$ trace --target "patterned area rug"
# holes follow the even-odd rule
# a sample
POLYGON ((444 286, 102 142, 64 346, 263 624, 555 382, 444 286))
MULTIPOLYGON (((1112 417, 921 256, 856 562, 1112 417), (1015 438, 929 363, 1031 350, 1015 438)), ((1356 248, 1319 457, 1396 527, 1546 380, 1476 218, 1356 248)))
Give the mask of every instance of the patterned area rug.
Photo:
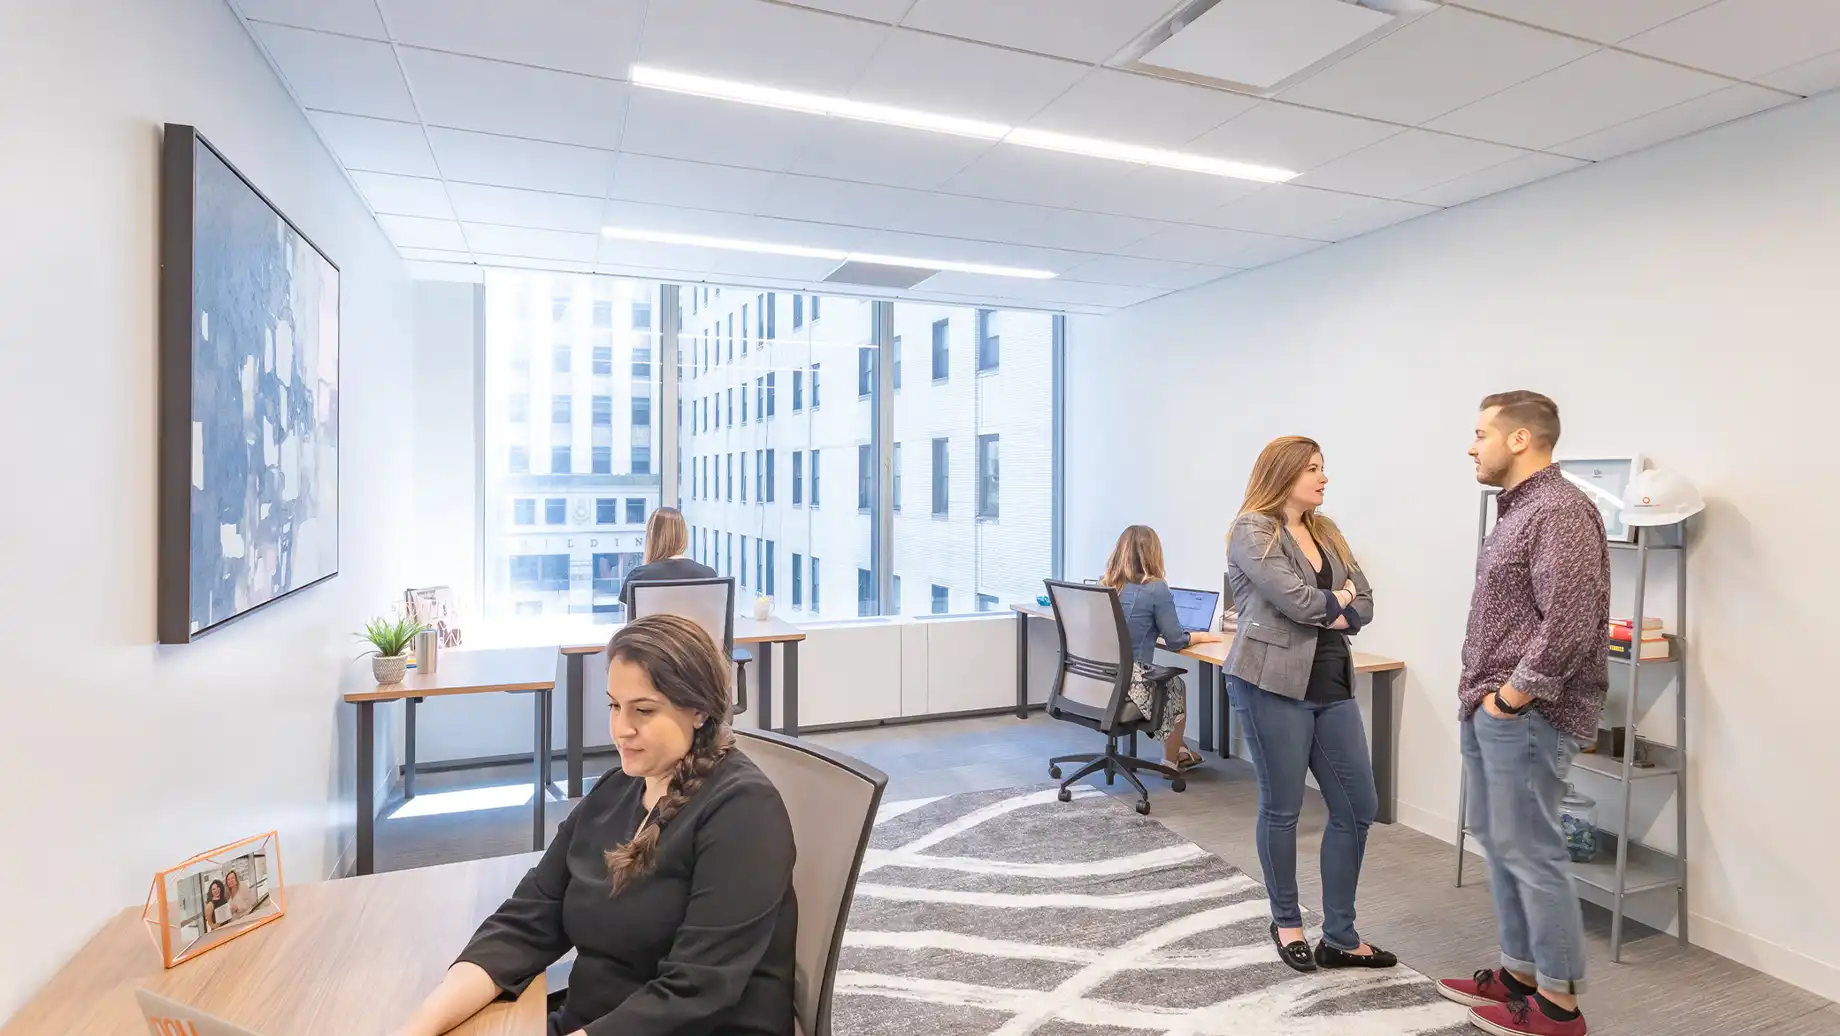
POLYGON ((1465 1010, 1438 997, 1430 980, 1406 968, 1297 974, 1278 961, 1268 936, 1269 913, 1261 884, 1118 800, 1089 789, 1063 805, 1051 787, 966 794, 883 806, 852 909, 836 983, 833 1028, 841 1036, 1023 1036, 1277 1036, 1383 1036, 1472 1034, 1465 1010))

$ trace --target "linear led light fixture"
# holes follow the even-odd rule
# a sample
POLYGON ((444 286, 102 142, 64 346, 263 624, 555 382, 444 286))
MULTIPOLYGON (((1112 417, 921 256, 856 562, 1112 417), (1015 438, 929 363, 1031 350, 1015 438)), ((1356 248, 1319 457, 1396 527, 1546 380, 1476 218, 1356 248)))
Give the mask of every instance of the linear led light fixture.
POLYGON ((635 64, 631 69, 630 80, 637 86, 746 104, 923 130, 1124 162, 1271 183, 1285 182, 1300 175, 1293 171, 1108 140, 1070 135, 762 86, 678 72, 635 64))
POLYGON ((944 271, 1041 280, 1057 277, 1052 271, 935 259, 892 256, 741 239, 725 238, 645 229, 605 227, 602 236, 613 239, 829 260, 839 262, 850 261, 944 271))

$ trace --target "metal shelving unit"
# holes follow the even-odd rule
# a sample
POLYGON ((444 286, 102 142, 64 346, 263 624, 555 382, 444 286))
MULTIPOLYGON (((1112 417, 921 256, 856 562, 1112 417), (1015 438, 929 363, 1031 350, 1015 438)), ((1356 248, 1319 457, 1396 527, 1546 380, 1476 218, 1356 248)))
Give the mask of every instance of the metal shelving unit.
MULTIPOLYGON (((1574 865, 1573 878, 1612 896, 1611 960, 1619 962, 1627 896, 1671 888, 1676 894, 1678 937, 1683 946, 1688 940, 1687 865, 1687 815, 1686 642, 1681 635, 1669 635, 1670 654, 1666 659, 1640 659, 1640 639, 1644 621, 1650 558, 1671 554, 1676 570, 1676 625, 1684 632, 1687 618, 1687 570, 1684 525, 1638 529, 1635 543, 1611 542, 1611 549, 1635 553, 1636 579, 1632 612, 1633 637, 1631 657, 1606 656, 1612 671, 1626 670, 1629 684, 1621 727, 1625 732, 1623 754, 1579 754, 1572 767, 1619 782, 1622 819, 1627 826, 1636 784, 1650 780, 1672 780, 1675 786, 1676 853, 1670 853, 1613 832, 1601 831, 1599 859, 1574 865), (1642 736, 1636 725, 1643 670, 1663 669, 1676 680, 1675 736, 1672 746, 1642 736)), ((1467 779, 1460 782, 1459 804, 1460 830, 1457 845, 1456 884, 1462 886, 1466 838, 1473 833, 1467 826, 1467 779)), ((1478 555, 1487 536, 1495 490, 1484 490, 1479 510, 1478 555)), ((1599 718, 1600 731, 1609 731, 1612 725, 1599 718)))

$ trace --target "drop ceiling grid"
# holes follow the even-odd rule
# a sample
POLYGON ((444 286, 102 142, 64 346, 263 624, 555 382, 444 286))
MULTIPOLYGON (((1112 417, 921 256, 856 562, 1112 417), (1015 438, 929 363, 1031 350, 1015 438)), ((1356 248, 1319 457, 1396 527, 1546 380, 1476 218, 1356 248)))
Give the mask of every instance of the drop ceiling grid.
MULTIPOLYGON (((600 201, 603 223, 618 212, 647 211, 682 227, 718 213, 686 202, 669 170, 743 185, 727 214, 782 233, 929 241, 985 258, 1053 255, 1090 275, 1117 269, 1120 289, 1171 291, 1202 274, 1270 261, 1603 158, 1632 140, 1640 147, 1771 106, 1768 87, 1704 89, 1704 76, 1735 84, 1732 73, 1697 69, 1667 57, 1671 48, 1720 65, 1691 21, 1728 27, 1730 9, 1792 11, 1820 0, 1628 0, 1635 11, 1593 41, 1579 31, 1583 0, 1554 0, 1553 25, 1530 24, 1528 0, 1471 0, 1446 5, 1285 90, 1283 99, 1262 99, 1100 65, 1100 39, 1038 43, 977 0, 678 0, 605 0, 598 12, 634 60, 653 60, 651 28, 659 10, 682 23, 691 7, 726 13, 738 25, 798 24, 827 39, 875 39, 875 47, 827 51, 828 67, 798 45, 804 74, 845 86, 824 91, 921 107, 953 71, 942 55, 976 56, 980 81, 1006 98, 995 112, 965 109, 976 90, 933 109, 1232 157, 1236 139, 1303 145, 1295 133, 1316 119, 1318 167, 1336 168, 1294 182, 1343 196, 1318 223, 1299 211, 1263 217, 1257 184, 1193 208, 1150 187, 1168 171, 1129 167, 1068 170, 1036 196, 1026 170, 1069 157, 997 144, 951 152, 957 139, 632 89, 620 64, 574 38, 530 29, 489 9, 477 26, 436 0, 231 0, 253 37, 404 254, 425 262, 455 252, 478 257, 526 252, 575 265, 596 230, 581 201, 600 201), (1437 111, 1421 97, 1336 102, 1354 58, 1385 66, 1378 49, 1435 16, 1452 40, 1473 31, 1516 42, 1522 59, 1437 111), (1611 89, 1637 66, 1652 79, 1642 103, 1626 103, 1607 126, 1543 108, 1554 96, 1584 111, 1592 89, 1611 89), (700 160, 762 151, 725 145, 734 126, 818 120, 776 155, 738 165, 700 160), (717 143, 662 146, 651 99, 663 99, 669 127, 702 103, 702 130, 717 143), (1402 134, 1430 155, 1468 156, 1444 168, 1419 168, 1379 145, 1402 134), (1127 137, 1129 109, 1160 93, 1172 100, 1146 135, 1127 137), (1289 231, 1254 249, 1213 245, 1233 224, 1289 231), (832 212, 810 199, 825 188, 881 194, 885 201, 832 212), (871 84, 880 53, 894 46, 909 72, 896 91, 871 84), (574 110, 529 117, 505 99, 522 94, 527 109, 566 84, 574 110), (1187 276, 1144 277, 1132 254, 1180 266, 1205 261, 1187 276), (912 157, 852 153, 875 134, 912 157), (807 210, 789 219, 780 192, 804 190, 807 210), (1583 76, 1566 71, 1590 57, 1618 65, 1583 76), (634 190, 651 209, 620 209, 634 190), (1654 37, 1654 57, 1629 48, 1654 37), (1005 218, 978 223, 978 206, 1005 218)), ((1763 76, 1820 63, 1828 52, 1778 35, 1734 45, 1732 62, 1763 76)), ((744 79, 727 58, 772 48, 730 26, 722 47, 706 46, 704 36, 680 32, 671 51, 698 60, 684 70, 744 79)), ((983 279, 984 289, 1041 300, 1070 290, 983 279)), ((563 0, 534 0, 519 15, 557 25, 563 0)), ((1181 4, 1164 0, 1133 0, 1136 14, 1157 9, 1125 42, 1181 4)), ((704 272, 740 261, 705 249, 704 272)), ((765 270, 765 256, 739 264, 765 270)), ((609 266, 605 247, 589 259, 609 266)))

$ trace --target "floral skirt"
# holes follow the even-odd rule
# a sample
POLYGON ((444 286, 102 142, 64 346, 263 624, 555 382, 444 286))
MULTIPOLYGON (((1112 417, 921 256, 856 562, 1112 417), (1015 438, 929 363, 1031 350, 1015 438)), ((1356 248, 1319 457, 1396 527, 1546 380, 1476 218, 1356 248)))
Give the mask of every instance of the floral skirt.
POLYGON ((1145 666, 1140 663, 1133 663, 1133 679, 1128 691, 1129 699, 1145 717, 1156 716, 1156 697, 1162 696, 1161 722, 1151 734, 1158 741, 1166 739, 1186 714, 1186 683, 1183 677, 1177 676, 1160 685, 1151 684, 1144 678, 1145 666))

